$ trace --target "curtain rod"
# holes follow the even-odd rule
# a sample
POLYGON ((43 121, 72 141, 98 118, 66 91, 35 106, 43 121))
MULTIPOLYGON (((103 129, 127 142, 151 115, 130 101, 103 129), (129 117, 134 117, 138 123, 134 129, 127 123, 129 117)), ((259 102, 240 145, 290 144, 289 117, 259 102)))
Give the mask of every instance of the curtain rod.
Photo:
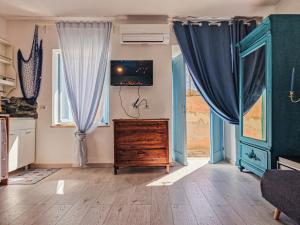
POLYGON ((39 25, 54 25, 58 22, 64 22, 62 21, 69 22, 106 22, 104 21, 111 22, 112 22, 116 19, 113 17, 38 17, 40 16, 32 17, 27 17, 22 16, 20 17, 6 17, 6 20, 9 21, 25 21, 34 22, 39 25))
MULTIPOLYGON (((70 22, 100 22, 109 21, 114 23, 120 21, 124 19, 128 19, 127 16, 107 17, 55 17, 47 16, 49 17, 41 16, 37 16, 33 17, 29 16, 9 16, 4 18, 8 21, 25 21, 34 22, 35 24, 43 26, 54 25, 58 22, 63 22, 61 21, 70 22)), ((175 21, 177 21, 187 23, 187 22, 198 23, 208 21, 206 22, 217 23, 223 21, 229 21, 229 22, 235 19, 245 20, 243 21, 247 22, 251 20, 257 20, 255 21, 260 22, 262 21, 262 17, 255 16, 253 17, 236 16, 234 17, 197 17, 190 16, 186 17, 168 17, 167 21, 171 24, 175 21)))
POLYGON ((262 17, 255 16, 253 17, 245 17, 241 16, 229 17, 195 17, 189 16, 187 17, 173 17, 172 20, 173 22, 177 21, 182 22, 189 22, 189 21, 193 23, 193 22, 197 23, 198 22, 205 22, 205 21, 209 22, 213 22, 230 21, 228 22, 235 20, 235 19, 239 20, 243 20, 246 22, 253 20, 260 21, 262 20, 262 17))

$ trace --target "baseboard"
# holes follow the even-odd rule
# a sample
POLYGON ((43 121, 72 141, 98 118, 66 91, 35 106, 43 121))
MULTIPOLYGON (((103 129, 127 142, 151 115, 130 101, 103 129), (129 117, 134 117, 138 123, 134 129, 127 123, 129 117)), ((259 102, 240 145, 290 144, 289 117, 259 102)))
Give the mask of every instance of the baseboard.
POLYGON ((233 160, 229 158, 225 158, 225 161, 233 165, 236 165, 236 161, 233 160))
POLYGON ((87 166, 93 168, 113 168, 113 163, 88 163, 87 166))
POLYGON ((71 168, 72 166, 72 164, 68 163, 52 164, 51 162, 50 164, 46 163, 32 163, 34 164, 30 164, 30 168, 36 169, 38 168, 42 169, 55 168, 71 168))
MULTIPOLYGON (((74 166, 70 163, 53 164, 41 163, 35 163, 30 165, 30 168, 39 168, 43 169, 54 168, 71 168, 74 166)), ((111 168, 113 167, 113 163, 89 163, 88 162, 87 167, 94 168, 111 168)))

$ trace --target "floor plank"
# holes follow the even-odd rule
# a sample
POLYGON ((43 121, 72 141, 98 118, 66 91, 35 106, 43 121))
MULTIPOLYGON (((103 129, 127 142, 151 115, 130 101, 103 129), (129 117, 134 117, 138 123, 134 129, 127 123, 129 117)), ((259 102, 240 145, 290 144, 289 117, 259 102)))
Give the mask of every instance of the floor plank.
POLYGON ((163 186, 161 187, 153 187, 152 190, 152 195, 151 216, 151 225, 173 225, 173 218, 171 206, 169 197, 168 192, 168 187, 163 186))
POLYGON ((198 224, 205 225, 221 225, 221 222, 219 221, 217 216, 202 192, 195 182, 188 182, 184 184, 184 188, 193 212, 196 217, 198 224))
POLYGON ((85 192, 79 200, 79 201, 75 203, 72 207, 57 224, 60 225, 76 225, 76 224, 80 225, 80 222, 82 219, 87 213, 91 205, 93 205, 96 201, 97 197, 101 192, 102 188, 103 190, 103 185, 99 184, 101 185, 92 185, 88 187, 85 191, 85 192))
POLYGON ((170 203, 173 205, 187 205, 189 204, 184 190, 183 187, 182 183, 178 181, 173 184, 169 186, 168 187, 169 194, 170 198, 170 203))
POLYGON ((126 225, 126 222, 128 219, 131 207, 131 205, 113 205, 110 210, 106 219, 104 223, 106 225, 126 225))
POLYGON ((103 225, 109 211, 111 207, 111 205, 95 205, 89 208, 87 213, 82 219, 80 222, 81 225, 103 225))
POLYGON ((133 205, 131 209, 127 224, 130 225, 150 225, 150 219, 151 205, 133 205))
POLYGON ((174 222, 174 225, 197 225, 197 221, 192 211, 190 206, 188 205, 172 205, 172 209, 174 222))
POLYGON ((52 206, 48 211, 47 211, 38 217, 36 221, 32 224, 35 225, 42 225, 40 224, 47 225, 55 225, 61 218, 72 206, 70 205, 63 205, 60 204, 52 206))

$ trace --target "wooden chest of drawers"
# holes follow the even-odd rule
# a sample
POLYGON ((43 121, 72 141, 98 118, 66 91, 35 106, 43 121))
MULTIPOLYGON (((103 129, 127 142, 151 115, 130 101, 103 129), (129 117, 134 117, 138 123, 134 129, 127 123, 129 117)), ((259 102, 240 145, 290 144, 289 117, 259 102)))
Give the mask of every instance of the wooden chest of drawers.
POLYGON ((114 124, 114 171, 117 175, 117 170, 121 167, 134 167, 157 166, 165 166, 168 173, 169 171, 169 152, 168 119, 117 119, 113 120, 114 124))

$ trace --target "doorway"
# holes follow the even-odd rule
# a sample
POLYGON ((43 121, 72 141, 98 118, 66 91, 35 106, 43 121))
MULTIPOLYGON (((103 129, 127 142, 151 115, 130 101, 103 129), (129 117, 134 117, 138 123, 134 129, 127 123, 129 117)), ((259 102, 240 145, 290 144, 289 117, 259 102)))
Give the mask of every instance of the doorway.
POLYGON ((191 77, 183 56, 178 46, 173 46, 172 67, 172 79, 173 83, 172 94, 172 103, 173 107, 172 114, 172 128, 173 160, 178 162, 184 165, 188 165, 188 157, 196 158, 194 157, 206 157, 210 163, 216 163, 224 159, 223 142, 223 121, 216 114, 212 112, 194 84, 193 80, 191 77))
POLYGON ((187 157, 210 157, 210 109, 209 107, 197 90, 189 73, 186 73, 186 119, 187 141, 187 157))

